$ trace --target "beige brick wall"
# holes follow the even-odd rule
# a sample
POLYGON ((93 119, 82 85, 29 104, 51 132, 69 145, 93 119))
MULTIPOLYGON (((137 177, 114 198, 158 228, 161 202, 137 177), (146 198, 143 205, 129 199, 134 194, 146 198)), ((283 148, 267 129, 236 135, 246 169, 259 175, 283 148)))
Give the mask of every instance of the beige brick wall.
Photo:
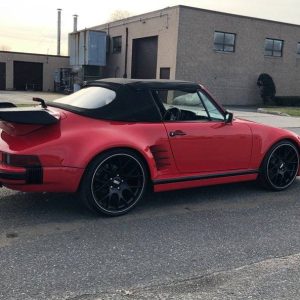
POLYGON ((132 39, 154 36, 158 36, 157 76, 159 79, 159 71, 161 67, 170 67, 171 71, 170 78, 175 79, 176 56, 178 28, 179 6, 161 10, 111 23, 98 26, 91 28, 93 29, 106 31, 111 38, 117 36, 122 36, 122 49, 121 53, 112 54, 112 43, 111 45, 107 63, 106 76, 109 77, 123 77, 125 69, 125 55, 126 33, 126 26, 128 29, 128 43, 127 74, 129 79, 131 76, 132 48, 132 39))
POLYGON ((200 82, 207 86, 222 104, 248 105, 261 102, 256 82, 260 73, 269 73, 275 81, 278 95, 300 95, 300 56, 296 54, 297 42, 300 42, 300 26, 291 25, 219 13, 184 7, 180 7, 179 30, 177 56, 176 79, 190 80, 200 82), (220 31, 232 33, 236 33, 236 48, 234 53, 222 53, 214 51, 213 39, 214 31, 220 31), (271 38, 284 40, 283 57, 264 57, 264 46, 265 38, 271 38))
POLYGON ((65 68, 69 67, 69 57, 63 56, 44 55, 23 53, 11 52, 0 51, 0 62, 6 63, 6 89, 10 90, 14 88, 13 83, 13 62, 16 61, 32 62, 43 63, 43 91, 54 91, 54 75, 55 69, 60 68, 65 68))

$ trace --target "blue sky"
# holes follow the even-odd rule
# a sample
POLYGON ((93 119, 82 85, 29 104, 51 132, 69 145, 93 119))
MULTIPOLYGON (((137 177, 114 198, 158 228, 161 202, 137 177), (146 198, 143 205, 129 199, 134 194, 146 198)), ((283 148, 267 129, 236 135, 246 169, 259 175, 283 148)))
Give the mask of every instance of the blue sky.
POLYGON ((116 0, 104 1, 100 0, 78 1, 56 0, 48 1, 26 0, 28 1, 16 0, 0 1, 0 50, 7 49, 14 51, 42 53, 56 54, 56 40, 57 8, 62 8, 62 54, 67 54, 67 34, 72 31, 73 22, 72 15, 79 14, 78 24, 78 28, 81 29, 101 24, 106 22, 115 10, 127 10, 133 15, 139 14, 179 4, 250 16, 292 23, 296 24, 300 24, 300 0, 262 0, 258 1, 254 0, 188 0, 184 1, 170 0, 153 0, 149 1, 145 0, 116 0))

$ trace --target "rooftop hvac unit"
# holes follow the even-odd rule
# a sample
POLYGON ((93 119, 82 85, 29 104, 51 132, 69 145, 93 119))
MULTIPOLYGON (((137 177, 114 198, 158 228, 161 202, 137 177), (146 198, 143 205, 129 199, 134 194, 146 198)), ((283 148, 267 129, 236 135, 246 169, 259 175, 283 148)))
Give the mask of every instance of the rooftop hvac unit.
POLYGON ((69 33, 69 46, 70 66, 81 66, 85 65, 102 66, 106 66, 106 42, 107 44, 106 32, 93 30, 84 30, 79 32, 69 33))

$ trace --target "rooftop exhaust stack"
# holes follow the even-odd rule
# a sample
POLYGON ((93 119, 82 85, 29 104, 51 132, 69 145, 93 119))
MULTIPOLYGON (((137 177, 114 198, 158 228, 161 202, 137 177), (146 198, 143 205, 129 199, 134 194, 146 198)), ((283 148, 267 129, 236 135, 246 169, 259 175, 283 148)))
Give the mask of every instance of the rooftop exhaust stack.
POLYGON ((74 15, 73 16, 73 32, 77 32, 77 23, 78 15, 76 14, 74 15))
POLYGON ((57 55, 60 55, 60 51, 61 35, 61 13, 62 9, 57 9, 57 23, 58 21, 57 26, 57 55))

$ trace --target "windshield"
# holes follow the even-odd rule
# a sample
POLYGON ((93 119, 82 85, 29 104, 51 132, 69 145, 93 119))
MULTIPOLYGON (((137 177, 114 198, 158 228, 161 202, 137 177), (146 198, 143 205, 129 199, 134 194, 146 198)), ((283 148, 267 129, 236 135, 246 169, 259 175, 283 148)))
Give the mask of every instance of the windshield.
POLYGON ((54 100, 54 102, 68 105, 80 108, 91 109, 96 109, 107 105, 113 101, 116 97, 116 93, 112 90, 106 88, 100 87, 89 87, 81 90, 65 97, 54 100))

